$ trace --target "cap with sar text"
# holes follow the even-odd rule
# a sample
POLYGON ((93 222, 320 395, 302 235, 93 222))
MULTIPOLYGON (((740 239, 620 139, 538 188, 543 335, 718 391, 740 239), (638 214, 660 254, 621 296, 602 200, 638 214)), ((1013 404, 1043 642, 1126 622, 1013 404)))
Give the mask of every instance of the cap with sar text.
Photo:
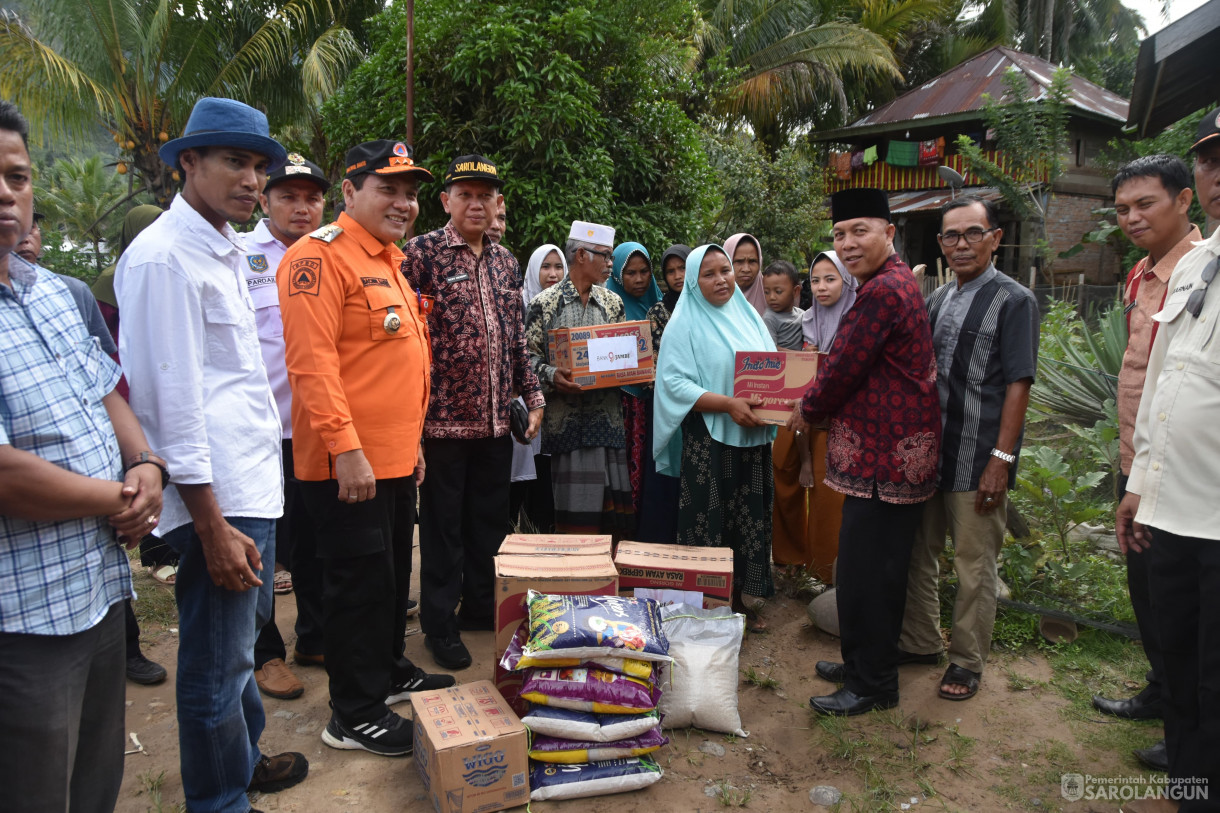
POLYGON ((1187 153, 1195 151, 1204 144, 1215 141, 1220 135, 1220 107, 1207 113, 1199 124, 1196 133, 1196 140, 1189 149, 1187 153))
POLYGON ((449 167, 443 179, 446 187, 453 183, 465 181, 479 181, 488 183, 498 188, 503 187, 503 181, 499 175, 497 166, 487 158, 478 154, 470 154, 455 158, 449 167))
POLYGON ((434 180, 432 174, 425 168, 416 164, 413 159, 413 152, 410 146, 401 141, 381 139, 358 144, 348 150, 345 157, 345 178, 349 179, 364 174, 392 175, 407 174, 422 182, 434 180))
POLYGON ((297 153, 289 153, 285 164, 278 169, 268 174, 264 192, 268 191, 276 185, 288 180, 301 179, 312 181, 324 192, 328 190, 331 184, 329 180, 319 166, 297 153))

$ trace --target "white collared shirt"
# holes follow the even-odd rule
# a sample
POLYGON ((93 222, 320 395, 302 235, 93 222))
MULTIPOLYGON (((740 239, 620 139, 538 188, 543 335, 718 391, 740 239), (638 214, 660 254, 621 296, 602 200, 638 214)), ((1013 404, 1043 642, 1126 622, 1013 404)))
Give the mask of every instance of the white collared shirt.
POLYGON ((1201 287, 1201 272, 1220 255, 1220 227, 1209 238, 1198 243, 1178 263, 1168 283, 1168 293, 1162 310, 1154 317, 1160 324, 1150 355, 1134 433, 1134 459, 1127 489, 1142 496, 1136 521, 1168 532, 1193 538, 1220 539, 1220 500, 1216 500, 1216 483, 1220 481, 1220 340, 1220 277, 1213 280, 1198 319, 1184 309, 1191 292, 1201 287))
POLYGON ((252 232, 246 235, 247 253, 242 267, 248 291, 255 309, 256 327, 265 368, 281 419, 282 437, 287 440, 292 437, 291 412, 291 390, 286 366, 283 326, 276 283, 277 269, 288 247, 273 235, 268 225, 268 220, 264 218, 256 226, 252 232))
MULTIPOLYGON (((178 195, 167 212, 141 233, 119 260, 115 280, 121 318, 120 352, 131 395, 130 403, 154 451, 166 459, 174 484, 210 484, 224 517, 276 518, 282 514, 281 423, 260 353, 253 306, 244 280, 245 248, 241 238, 227 223, 220 233, 178 195)), ((192 521, 176 488, 166 489, 158 534, 163 534, 192 521)))

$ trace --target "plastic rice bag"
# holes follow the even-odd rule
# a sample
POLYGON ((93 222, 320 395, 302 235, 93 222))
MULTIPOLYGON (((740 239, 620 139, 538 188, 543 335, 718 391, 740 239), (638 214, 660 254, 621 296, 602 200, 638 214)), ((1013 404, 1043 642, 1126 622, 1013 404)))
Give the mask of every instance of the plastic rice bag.
POLYGON ((653 663, 649 661, 616 657, 571 658, 540 660, 522 654, 522 649, 528 637, 528 630, 522 625, 515 633, 500 662, 500 666, 510 672, 532 667, 575 667, 580 666, 598 668, 647 680, 653 679, 653 663))
POLYGON ((668 646, 657 603, 653 600, 614 596, 542 594, 532 590, 526 595, 529 614, 529 636, 523 648, 523 656, 541 660, 611 657, 658 661, 668 660, 668 646))
POLYGON ((546 762, 569 764, 588 762, 596 762, 644 755, 657 750, 669 741, 658 729, 654 728, 644 734, 633 738, 611 742, 590 742, 551 737, 540 735, 532 738, 529 755, 533 759, 546 762))
POLYGON ((639 789, 653 784, 663 776, 663 770, 650 756, 570 765, 562 765, 534 762, 530 771, 531 801, 578 798, 610 794, 639 789))
POLYGON ((527 669, 519 696, 523 699, 540 705, 599 713, 635 714, 655 709, 659 695, 657 688, 650 682, 602 670, 576 667, 556 669, 527 669))
POLYGON ((658 710, 664 715, 666 727, 679 728, 694 727, 741 736, 749 736, 742 728, 738 708, 738 655, 742 641, 745 618, 725 606, 707 610, 686 605, 674 605, 661 608, 673 663, 661 665, 659 681, 663 691, 658 710))
POLYGON ((660 726, 660 716, 655 712, 636 714, 597 714, 552 707, 532 705, 520 720, 535 734, 583 741, 605 743, 639 736, 660 726))

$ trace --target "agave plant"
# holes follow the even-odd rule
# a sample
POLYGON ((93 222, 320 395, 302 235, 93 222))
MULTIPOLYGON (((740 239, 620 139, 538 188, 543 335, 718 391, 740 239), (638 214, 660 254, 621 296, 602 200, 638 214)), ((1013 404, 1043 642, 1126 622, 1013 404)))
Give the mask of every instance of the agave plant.
POLYGON ((1031 391, 1031 407, 1039 417, 1060 423, 1091 427, 1108 417, 1107 401, 1117 400, 1117 377, 1127 343, 1125 314, 1120 304, 1114 304, 1100 316, 1095 330, 1078 317, 1070 303, 1057 302, 1052 304, 1043 320, 1038 363, 1038 377, 1031 391))

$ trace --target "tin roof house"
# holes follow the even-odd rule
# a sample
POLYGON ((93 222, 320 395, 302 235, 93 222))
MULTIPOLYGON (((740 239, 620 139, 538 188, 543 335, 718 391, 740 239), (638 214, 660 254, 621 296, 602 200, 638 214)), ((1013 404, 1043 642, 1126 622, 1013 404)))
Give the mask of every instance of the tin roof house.
MULTIPOLYGON (((863 186, 886 189, 898 233, 895 246, 910 264, 926 263, 932 273, 941 254, 935 236, 939 229, 939 207, 955 194, 974 193, 998 202, 1005 233, 996 265, 1003 271, 1026 282, 1037 261, 1035 224, 1023 223, 1004 202, 1000 193, 969 173, 955 145, 958 135, 968 135, 1001 167, 1005 158, 991 140, 984 117, 985 95, 997 100, 1005 94, 1004 73, 1016 69, 1029 80, 1034 99, 1048 92, 1056 66, 1035 56, 1004 47, 995 47, 979 54, 885 104, 847 127, 811 134, 811 138, 829 147, 829 191, 863 186), (949 179, 956 183, 961 175, 965 184, 956 190, 949 179)), ((1093 230, 1099 217, 1093 210, 1112 204, 1108 176, 1098 164, 1099 154, 1110 140, 1120 135, 1128 116, 1128 100, 1073 74, 1069 87, 1068 141, 1063 174, 1057 179, 1048 209, 1047 234, 1053 256, 1076 245, 1083 234, 1093 230)), ((1074 278, 1083 273, 1089 282, 1107 284, 1120 279, 1119 257, 1105 245, 1091 245, 1086 249, 1052 264, 1055 278, 1074 278)))

